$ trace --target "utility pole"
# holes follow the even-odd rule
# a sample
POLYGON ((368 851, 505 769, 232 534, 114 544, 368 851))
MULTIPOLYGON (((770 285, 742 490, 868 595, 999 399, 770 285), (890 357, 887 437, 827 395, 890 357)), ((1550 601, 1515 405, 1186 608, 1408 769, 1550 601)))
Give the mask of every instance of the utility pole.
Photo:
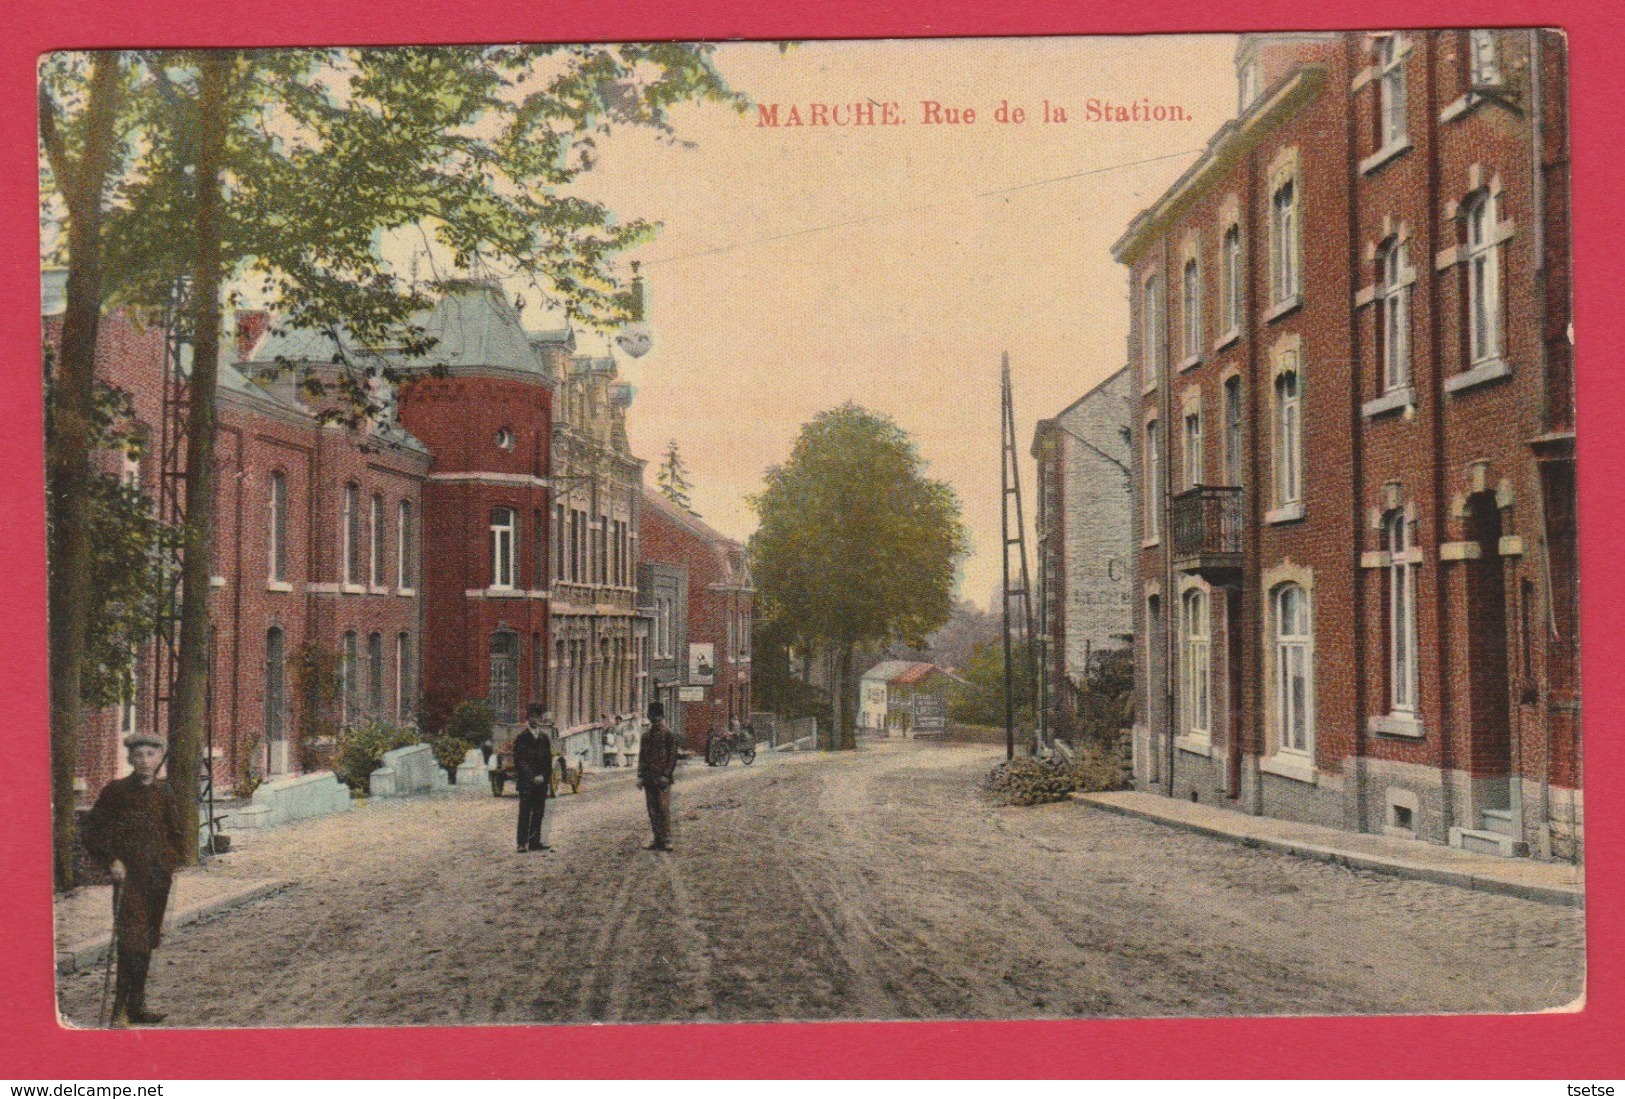
MULTIPOLYGON (((1007 760, 1013 760, 1015 752, 1015 674, 1013 654, 1013 627, 1018 621, 1026 644, 1026 673, 1029 683, 1034 685, 1035 713, 1037 709, 1036 688, 1037 670, 1024 525, 1013 409, 1013 401, 1009 357, 1006 351, 1001 363, 1001 481, 1003 647, 1004 662, 1007 760), (1012 612, 1012 600, 1020 600, 1020 619, 1015 619, 1012 612), (1012 587, 1013 571, 1019 571, 1019 587, 1012 587), (1014 570, 1011 559, 1013 550, 1017 557, 1014 570)), ((1036 755, 1036 739, 1029 749, 1036 755)))

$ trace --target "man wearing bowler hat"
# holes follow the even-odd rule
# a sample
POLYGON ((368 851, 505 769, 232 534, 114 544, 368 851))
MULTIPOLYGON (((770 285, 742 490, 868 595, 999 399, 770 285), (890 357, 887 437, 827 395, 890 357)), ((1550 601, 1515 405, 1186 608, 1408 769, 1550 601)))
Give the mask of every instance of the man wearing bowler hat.
POLYGON ((644 790, 654 839, 649 849, 672 852, 670 796, 678 755, 677 738, 665 721, 663 704, 655 700, 648 707, 650 727, 642 742, 638 766, 638 786, 644 790))
POLYGON ((541 704, 533 703, 528 707, 526 725, 513 742, 512 752, 519 806, 517 830, 517 847, 520 852, 548 850, 549 846, 543 841, 542 828, 554 765, 553 735, 556 731, 551 714, 541 704))
POLYGON ((181 866, 183 828, 179 804, 168 782, 157 777, 165 757, 165 742, 157 734, 137 732, 124 738, 132 773, 107 785, 98 796, 89 817, 83 844, 91 855, 104 861, 114 882, 114 919, 117 974, 112 1021, 115 1027, 161 1023, 165 1014, 149 1010, 145 996, 151 953, 159 946, 163 919, 175 871, 181 866))

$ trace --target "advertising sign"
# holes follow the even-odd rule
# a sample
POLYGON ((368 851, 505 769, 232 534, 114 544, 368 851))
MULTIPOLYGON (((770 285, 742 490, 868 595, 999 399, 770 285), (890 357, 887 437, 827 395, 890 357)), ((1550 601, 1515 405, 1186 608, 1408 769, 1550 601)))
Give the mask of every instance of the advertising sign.
POLYGON ((711 643, 690 643, 689 648, 688 672, 687 683, 705 686, 713 685, 715 679, 715 645, 711 643))

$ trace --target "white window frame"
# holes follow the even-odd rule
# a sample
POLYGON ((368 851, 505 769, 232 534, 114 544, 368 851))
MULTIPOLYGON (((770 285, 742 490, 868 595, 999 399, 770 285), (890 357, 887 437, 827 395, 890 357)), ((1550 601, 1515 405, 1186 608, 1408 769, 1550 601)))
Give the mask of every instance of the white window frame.
POLYGON ((398 588, 403 591, 415 590, 415 580, 412 567, 412 534, 413 508, 410 500, 403 499, 397 502, 397 580, 398 588))
POLYGON ((1280 752, 1313 759, 1314 750, 1313 637, 1312 608, 1308 590, 1296 583, 1288 581, 1275 588, 1271 595, 1271 625, 1275 650, 1274 708, 1280 752), (1288 634, 1283 628, 1287 596, 1295 591, 1301 601, 1301 630, 1288 634), (1302 677, 1302 694, 1294 694, 1293 683, 1295 674, 1302 677))
POLYGON ((1413 525, 1400 508, 1389 513, 1384 523, 1385 547, 1389 555, 1388 586, 1390 704, 1392 713, 1414 714, 1418 708, 1418 662, 1416 608, 1416 555, 1413 551, 1413 525))
POLYGON ((1241 236, 1239 223, 1231 223, 1225 230, 1221 238, 1221 295, 1223 334, 1228 335, 1239 332, 1241 325, 1241 280, 1242 276, 1241 255, 1241 236))
POLYGON ((1236 374, 1225 379, 1221 389, 1221 414, 1223 418, 1225 476, 1227 485, 1238 486, 1242 483, 1242 473, 1244 462, 1244 441, 1243 436, 1245 412, 1243 407, 1240 375, 1236 374))
POLYGON ((1405 62, 1410 51, 1404 37, 1396 33, 1384 36, 1378 43, 1379 101, 1379 135, 1381 148, 1385 149, 1402 144, 1407 138, 1406 112, 1408 95, 1405 62))
POLYGON ((266 632, 265 675, 264 738, 268 742, 287 739, 287 667, 286 632, 281 626, 270 626, 266 632), (273 660, 273 635, 281 649, 278 660, 273 660))
POLYGON ((1202 293, 1200 264, 1196 256, 1189 256, 1182 269, 1182 311, 1184 346, 1184 359, 1188 361, 1199 358, 1202 352, 1202 293))
POLYGON ((1142 346, 1141 351, 1143 388, 1148 391, 1161 384, 1165 374, 1165 362, 1166 342, 1163 293, 1160 275, 1152 274, 1142 286, 1142 346))
POLYGON ((1197 406, 1186 410, 1183 419, 1183 460, 1184 488, 1191 489, 1203 485, 1205 474, 1204 470, 1205 450, 1201 408, 1197 406))
POLYGON ((369 509, 369 586, 373 589, 379 589, 384 585, 387 568, 385 560, 384 499, 382 495, 374 493, 371 498, 369 509))
POLYGON ((369 634, 368 663, 368 714, 375 719, 382 719, 385 709, 384 680, 384 645, 381 631, 373 631, 369 634))
POLYGON ((1211 602, 1206 592, 1193 586, 1181 596, 1180 624, 1182 641, 1181 684, 1181 708, 1182 724, 1187 735, 1198 740, 1210 740, 1212 715, 1211 602))
POLYGON ((1298 173, 1293 171, 1277 179, 1270 195, 1271 288, 1273 305, 1282 305, 1297 297, 1301 291, 1300 257, 1301 253, 1299 208, 1301 200, 1298 173))
POLYGON ((1465 214, 1468 315, 1468 348, 1470 365, 1474 366, 1501 358, 1502 322, 1503 324, 1496 195, 1487 189, 1468 206, 1465 214))
POLYGON ((490 519, 491 572, 490 577, 490 587, 495 590, 514 590, 517 574, 518 535, 516 510, 509 507, 492 508, 490 519))
POLYGON ((1403 240, 1395 239, 1390 242, 1381 255, 1381 280, 1379 298, 1383 338, 1384 392, 1392 392, 1411 385, 1411 319, 1408 245, 1403 240))
POLYGON ((1146 422, 1144 436, 1146 487, 1144 494, 1146 505, 1144 518, 1146 535, 1145 540, 1148 544, 1158 542, 1161 535, 1161 504, 1163 491, 1162 462, 1159 435, 1159 421, 1153 419, 1146 422))
POLYGON ((287 560, 286 546, 287 532, 287 479, 283 471, 273 471, 268 480, 267 581, 273 583, 286 582, 287 560))
POLYGON ((352 482, 344 486, 340 534, 341 538, 341 553, 342 581, 347 586, 356 586, 360 536, 360 486, 352 482))
POLYGON ((1499 87, 1503 82, 1499 52, 1499 44, 1495 30, 1485 28, 1468 30, 1469 79, 1472 87, 1499 87))
POLYGON ((1274 382, 1275 389, 1274 460, 1274 488, 1275 502, 1278 507, 1301 503, 1303 498, 1302 406, 1302 377, 1295 353, 1289 353, 1292 357, 1289 366, 1277 372, 1274 382))

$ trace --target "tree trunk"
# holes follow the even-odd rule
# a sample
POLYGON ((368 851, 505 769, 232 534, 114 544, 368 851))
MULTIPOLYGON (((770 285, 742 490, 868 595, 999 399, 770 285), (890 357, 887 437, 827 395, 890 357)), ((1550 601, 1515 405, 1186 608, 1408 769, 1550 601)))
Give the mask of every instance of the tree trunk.
POLYGON ((837 745, 842 750, 855 749, 855 707, 852 703, 852 694, 851 687, 855 644, 848 641, 842 643, 839 653, 839 679, 841 698, 840 722, 836 730, 838 738, 837 745))
POLYGON ((222 247, 222 193, 220 177, 227 130, 227 83, 234 53, 213 50, 200 52, 198 156, 196 167, 196 251, 192 290, 193 318, 193 352, 190 378, 185 477, 185 521, 182 537, 181 611, 177 678, 170 711, 169 777, 182 807, 184 861, 195 864, 198 856, 200 755, 207 715, 208 635, 215 468, 216 392, 221 321, 222 247))
POLYGON ((95 363, 102 293, 101 252, 102 201, 112 164, 120 75, 119 55, 107 51, 96 56, 85 116, 83 151, 76 167, 69 164, 64 140, 56 129, 55 108, 42 91, 42 135, 58 186, 68 208, 68 275, 60 351, 54 370, 47 455, 50 523, 48 592, 53 820, 53 875, 56 889, 72 888, 79 727, 81 716, 81 669, 87 639, 91 549, 88 526, 95 363))

